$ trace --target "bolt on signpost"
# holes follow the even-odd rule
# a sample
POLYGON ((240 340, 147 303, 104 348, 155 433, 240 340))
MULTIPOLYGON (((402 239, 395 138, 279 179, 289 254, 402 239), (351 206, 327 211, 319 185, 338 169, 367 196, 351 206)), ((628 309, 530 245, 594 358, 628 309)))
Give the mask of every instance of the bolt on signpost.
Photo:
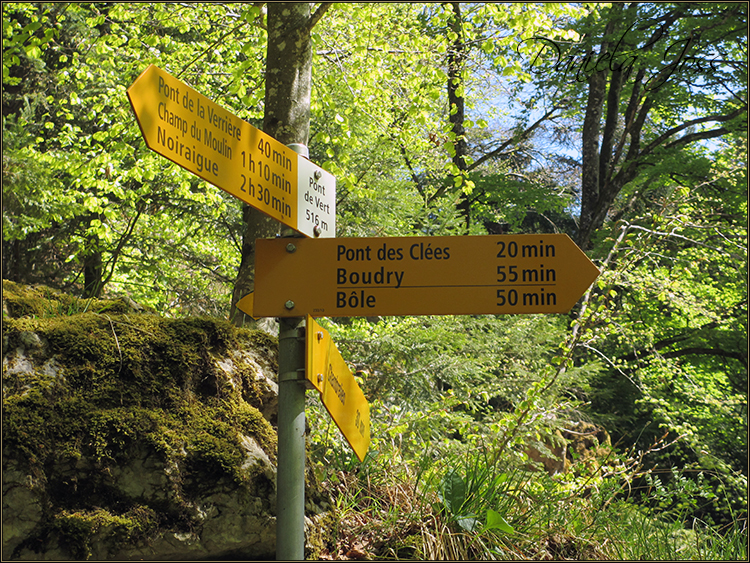
MULTIPOLYGON (((326 238, 335 236, 335 177, 307 159, 307 146, 296 144, 286 146, 231 113, 158 67, 150 65, 126 91, 147 146, 156 152, 305 236, 326 238)), ((304 555, 305 382, 304 378, 305 350, 303 318, 279 318, 279 389, 277 499, 277 559, 303 559, 304 555)), ((286 304, 286 311, 294 309, 293 301, 286 304)))

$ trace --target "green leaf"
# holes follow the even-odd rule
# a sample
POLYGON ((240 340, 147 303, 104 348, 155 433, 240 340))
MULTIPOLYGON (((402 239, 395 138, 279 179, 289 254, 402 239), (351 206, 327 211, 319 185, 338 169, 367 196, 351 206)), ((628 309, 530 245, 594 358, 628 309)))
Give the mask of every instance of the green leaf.
POLYGON ((468 532, 472 532, 478 523, 478 519, 472 515, 466 516, 457 516, 456 521, 462 529, 468 532))
POLYGON ((395 436, 399 434, 401 434, 407 431, 408 427, 408 423, 404 423, 389 429, 388 431, 391 436, 395 436))
POLYGON ((454 470, 447 474, 443 479, 442 486, 442 500, 449 512, 454 513, 458 512, 464 503, 466 491, 463 478, 454 470))
POLYGON ((25 48, 28 57, 37 59, 41 58, 41 50, 38 45, 30 45, 25 48))
POLYGON ((485 529, 497 529, 509 534, 515 532, 514 528, 509 524, 501 514, 492 509, 488 509, 487 516, 487 521, 485 529))

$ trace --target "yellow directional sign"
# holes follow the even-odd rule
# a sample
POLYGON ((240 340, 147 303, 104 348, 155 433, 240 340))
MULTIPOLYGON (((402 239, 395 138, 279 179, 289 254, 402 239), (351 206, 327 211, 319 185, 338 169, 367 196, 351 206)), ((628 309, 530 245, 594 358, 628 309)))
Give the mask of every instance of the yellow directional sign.
POLYGON ((250 293, 241 299, 236 303, 236 307, 241 311, 252 318, 257 319, 253 314, 254 304, 254 292, 250 292, 250 293))
POLYGON ((283 223, 310 237, 335 237, 335 177, 273 138, 239 118, 158 67, 150 65, 126 91, 148 147, 198 176, 283 223))
POLYGON ((254 313, 255 317, 326 316, 431 315, 547 313, 564 313, 569 311, 599 274, 599 270, 566 234, 541 234, 537 235, 511 235, 423 237, 310 239, 269 239, 256 241, 256 267, 254 313))
POLYGON ((370 442, 370 427, 369 406, 364 395, 328 333, 308 315, 306 337, 306 377, 320 393, 323 404, 354 451, 360 461, 364 461, 370 442))

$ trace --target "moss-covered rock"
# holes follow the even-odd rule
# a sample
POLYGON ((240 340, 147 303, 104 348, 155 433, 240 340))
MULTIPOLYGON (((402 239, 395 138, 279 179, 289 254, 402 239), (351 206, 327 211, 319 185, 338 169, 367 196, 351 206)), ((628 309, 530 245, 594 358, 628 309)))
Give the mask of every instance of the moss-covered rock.
POLYGON ((120 314, 139 312, 148 312, 145 308, 126 296, 113 299, 99 299, 95 298, 83 299, 67 294, 46 286, 29 286, 20 284, 3 279, 3 317, 30 317, 47 318, 61 316, 68 316, 87 311, 99 313, 120 314))
MULTIPOLYGON (((93 300, 85 305, 47 288, 29 288, 3 281, 3 558, 42 559, 156 559, 191 559, 224 557, 265 558, 275 554, 275 514, 276 434, 274 429, 276 402, 277 342, 265 333, 236 328, 226 321, 206 318, 167 319, 138 312, 123 301, 93 300)), ((319 490, 310 490, 310 499, 319 498, 319 490)))

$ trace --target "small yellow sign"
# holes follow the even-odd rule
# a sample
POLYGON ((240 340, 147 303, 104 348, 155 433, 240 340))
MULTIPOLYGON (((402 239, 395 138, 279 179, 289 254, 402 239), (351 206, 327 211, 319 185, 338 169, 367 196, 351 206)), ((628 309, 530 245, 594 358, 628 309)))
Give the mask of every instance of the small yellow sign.
POLYGON ((335 237, 335 177, 270 136, 237 117, 184 83, 154 65, 150 65, 127 90, 127 94, 148 147, 205 180, 283 223, 310 237, 335 237))
POLYGON ((541 234, 537 235, 498 235, 476 236, 312 239, 295 239, 293 247, 284 239, 257 240, 254 314, 259 317, 317 316, 441 315, 478 314, 567 313, 599 274, 599 270, 566 234, 541 234))
POLYGON ((236 303, 236 307, 241 311, 252 318, 257 320, 259 317, 255 317, 253 312, 254 306, 254 292, 250 292, 250 293, 241 299, 236 303))
POLYGON ((306 347, 306 377, 319 392, 324 405, 360 461, 364 461, 370 442, 370 426, 369 405, 364 395, 327 331, 320 326, 312 317, 307 316, 306 347))

